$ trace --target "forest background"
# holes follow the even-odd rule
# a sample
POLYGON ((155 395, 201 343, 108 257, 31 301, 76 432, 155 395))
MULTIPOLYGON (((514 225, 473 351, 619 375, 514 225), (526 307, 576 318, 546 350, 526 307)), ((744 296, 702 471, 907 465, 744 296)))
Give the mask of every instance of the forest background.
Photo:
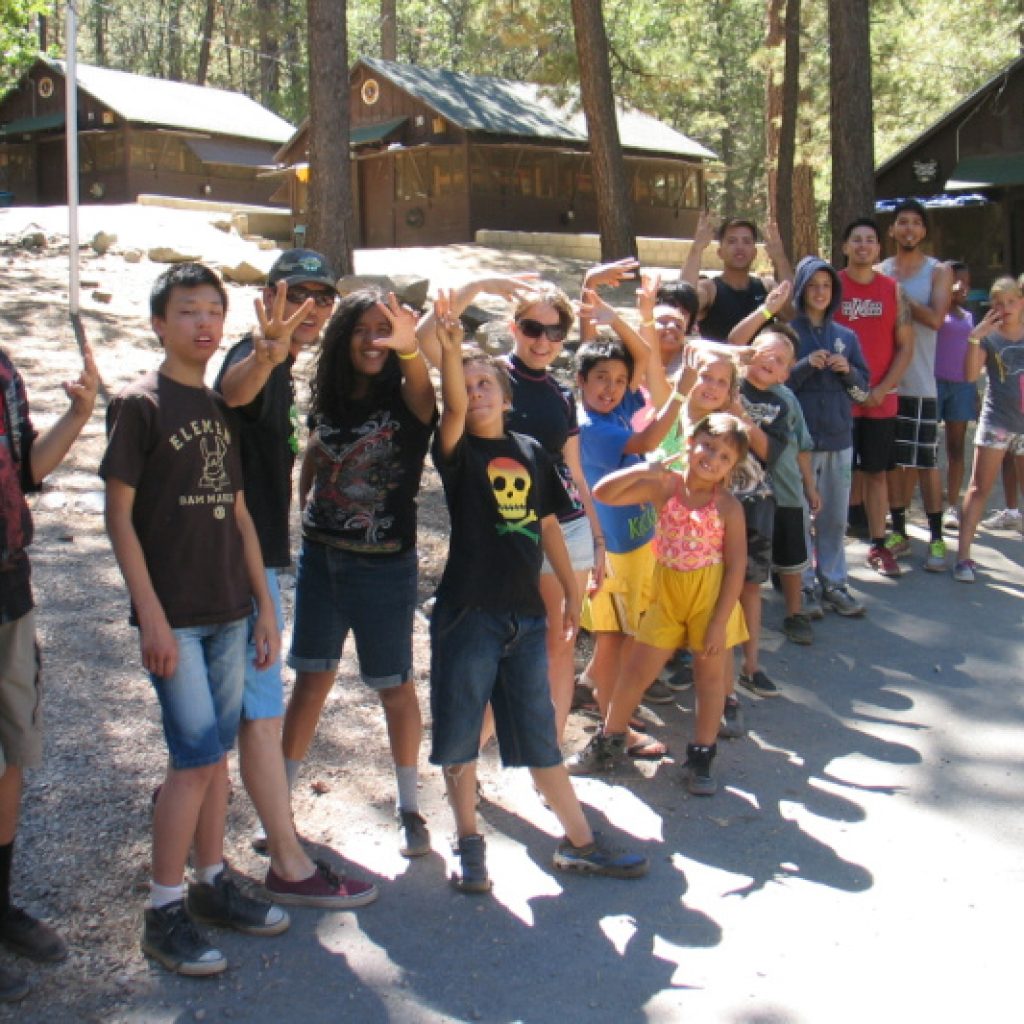
MULTIPOLYGON (((769 209, 769 173, 778 152, 777 125, 784 107, 795 125, 792 187, 811 214, 821 241, 827 243, 832 168, 829 23, 849 0, 603 0, 612 88, 617 98, 655 116, 713 149, 722 161, 709 174, 709 205, 722 214, 747 213, 763 219, 769 209), (800 66, 791 92, 783 89, 787 34, 800 66)), ((305 0, 78 0, 79 60, 158 77, 242 91, 298 125, 309 112, 309 22, 305 0)), ((935 119, 1015 58, 1024 49, 1024 0, 870 0, 870 53, 853 59, 870 62, 875 163, 885 160, 935 119)), ((346 17, 348 64, 363 55, 386 56, 403 62, 549 84, 555 93, 580 80, 571 0, 400 0, 317 1, 346 17)), ((62 57, 66 0, 0 0, 0 88, 11 84, 39 47, 38 20, 42 16, 48 50, 62 57)), ((347 97, 347 83, 339 83, 338 96, 347 97)))

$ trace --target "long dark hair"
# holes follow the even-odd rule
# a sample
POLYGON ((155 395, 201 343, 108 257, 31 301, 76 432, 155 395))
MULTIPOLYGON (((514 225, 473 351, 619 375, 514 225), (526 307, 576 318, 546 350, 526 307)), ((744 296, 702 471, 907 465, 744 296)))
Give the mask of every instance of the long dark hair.
MULTIPOLYGON (((356 401, 357 374, 352 364, 351 347, 353 334, 360 317, 385 297, 377 288, 365 288, 351 293, 342 299, 325 330, 311 383, 310 418, 314 420, 322 417, 332 421, 341 420, 356 401)), ((390 350, 381 372, 368 379, 369 392, 357 401, 359 405, 372 403, 382 398, 401 380, 401 372, 396 354, 390 350)))

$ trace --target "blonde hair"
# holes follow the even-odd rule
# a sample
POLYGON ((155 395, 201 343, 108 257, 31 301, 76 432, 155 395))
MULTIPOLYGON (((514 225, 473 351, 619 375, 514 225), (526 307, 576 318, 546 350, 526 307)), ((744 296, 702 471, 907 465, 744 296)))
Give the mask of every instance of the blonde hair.
POLYGON ((1007 275, 999 278, 993 283, 990 289, 990 298, 994 298, 998 295, 1012 294, 1018 298, 1024 297, 1024 274, 1020 280, 1016 280, 1012 277, 1007 275))
POLYGON ((572 327, 575 317, 572 304, 566 293, 552 283, 546 282, 539 282, 520 298, 513 311, 513 319, 518 321, 533 307, 537 305, 549 305, 557 312, 560 325, 567 331, 572 327))

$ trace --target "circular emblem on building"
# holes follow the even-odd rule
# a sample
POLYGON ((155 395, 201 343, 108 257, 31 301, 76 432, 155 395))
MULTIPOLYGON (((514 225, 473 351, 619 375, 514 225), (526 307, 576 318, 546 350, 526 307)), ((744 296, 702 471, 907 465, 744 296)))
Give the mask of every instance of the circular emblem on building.
POLYGON ((378 101, 380 94, 380 88, 378 82, 373 79, 367 79, 363 84, 361 88, 361 98, 366 105, 373 105, 378 101))
POLYGON ((54 90, 54 85, 52 79, 48 77, 42 77, 38 83, 38 93, 40 97, 46 99, 52 97, 54 90))

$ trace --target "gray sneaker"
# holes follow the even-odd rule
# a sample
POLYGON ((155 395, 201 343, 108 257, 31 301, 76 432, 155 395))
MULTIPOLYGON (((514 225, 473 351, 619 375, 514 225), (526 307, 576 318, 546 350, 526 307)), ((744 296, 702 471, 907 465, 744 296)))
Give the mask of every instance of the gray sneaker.
POLYGON ((726 700, 722 718, 718 730, 718 737, 730 739, 740 738, 746 735, 745 722, 742 707, 738 698, 734 695, 730 695, 726 700))
POLYGON ((403 840, 400 849, 401 856, 412 858, 423 856, 430 852, 431 848, 430 834, 424 818, 418 812, 399 811, 399 824, 402 831, 403 840))
POLYGON ((824 616, 824 612, 821 599, 818 594, 817 587, 804 587, 802 590, 802 606, 801 611, 809 620, 821 620, 824 616))
POLYGON ((186 904, 189 915, 199 922, 232 929, 249 935, 270 936, 280 934, 290 926, 290 919, 286 912, 268 901, 243 894, 225 867, 212 883, 191 883, 188 888, 186 904))
POLYGON ((451 877, 452 884, 462 892, 474 894, 488 893, 492 886, 486 867, 486 844, 482 835, 474 834, 457 839, 454 850, 460 861, 460 870, 451 877))
POLYGON ((660 678, 656 678, 647 689, 642 697, 642 701, 650 704, 661 705, 673 703, 676 699, 677 695, 675 691, 665 682, 660 678))
POLYGON ((826 589, 823 595, 823 604, 842 616, 847 617, 855 617, 862 616, 865 612, 865 607, 850 594, 845 586, 826 589))
POLYGON ((569 775, 580 776, 612 773, 629 763, 626 748, 626 734, 607 735, 599 730, 591 739, 585 748, 567 759, 566 766, 569 775))
POLYGON ((797 613, 783 618, 782 630, 787 639, 798 645, 809 645, 813 643, 813 634, 809 619, 805 614, 797 613))

